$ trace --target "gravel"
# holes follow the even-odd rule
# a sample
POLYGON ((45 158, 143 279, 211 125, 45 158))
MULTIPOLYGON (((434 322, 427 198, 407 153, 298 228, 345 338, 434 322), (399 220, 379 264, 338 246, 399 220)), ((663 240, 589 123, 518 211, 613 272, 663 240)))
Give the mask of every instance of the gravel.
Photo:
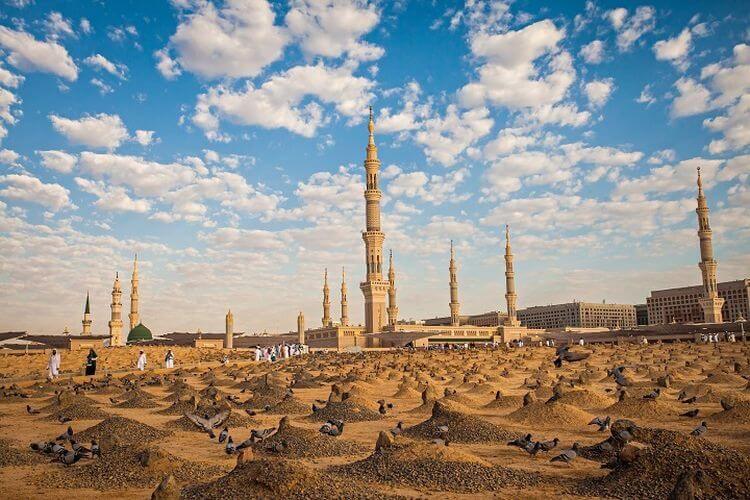
POLYGON ((573 406, 558 402, 548 404, 548 403, 538 401, 522 407, 507 415, 507 418, 515 422, 527 425, 538 425, 546 427, 555 426, 562 426, 580 428, 585 428, 594 416, 573 406))
POLYGON ((356 397, 352 397, 344 401, 330 401, 322 408, 310 415, 309 418, 314 421, 324 422, 330 420, 341 420, 345 422, 356 422, 380 420, 384 417, 381 414, 367 407, 365 402, 356 397))
POLYGON ((157 429, 146 424, 121 416, 111 416, 99 423, 79 433, 76 433, 75 437, 79 442, 87 443, 94 439, 100 442, 103 448, 108 444, 113 445, 139 445, 162 439, 170 435, 170 433, 162 430, 157 429))
POLYGON ((43 463, 48 461, 43 455, 26 450, 22 450, 16 447, 12 441, 5 439, 0 439, 0 467, 33 465, 43 463))
POLYGON ((438 427, 447 426, 449 430, 447 434, 450 441, 466 443, 506 442, 516 438, 518 435, 479 417, 453 410, 444 403, 437 401, 434 405, 431 417, 426 421, 404 430, 404 435, 411 437, 425 439, 435 439, 440 433, 438 427))

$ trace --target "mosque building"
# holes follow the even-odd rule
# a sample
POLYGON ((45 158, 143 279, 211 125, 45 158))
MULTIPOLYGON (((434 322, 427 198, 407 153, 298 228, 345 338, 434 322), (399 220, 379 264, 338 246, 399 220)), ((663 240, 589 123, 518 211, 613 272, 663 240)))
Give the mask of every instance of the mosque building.
POLYGON ((129 328, 127 337, 123 338, 122 305, 122 291, 119 279, 119 273, 116 273, 116 277, 113 284, 111 310, 111 318, 109 322, 109 330, 110 346, 120 346, 138 342, 151 341, 153 336, 149 328, 141 323, 139 311, 139 288, 138 265, 137 254, 135 254, 131 284, 129 323, 129 328))
POLYGON ((476 343, 507 342, 524 337, 535 332, 521 326, 516 316, 516 297, 509 229, 506 225, 506 293, 507 315, 499 315, 503 323, 484 326, 463 322, 460 313, 457 260, 452 240, 450 246, 449 275, 450 317, 447 324, 416 324, 399 321, 396 297, 396 275, 392 250, 389 254, 388 273, 384 278, 383 245, 386 233, 382 232, 380 202, 382 195, 379 185, 380 162, 374 136, 374 122, 371 108, 368 126, 369 135, 364 164, 365 172, 365 218, 366 228, 362 234, 365 250, 365 280, 359 284, 364 297, 365 325, 350 325, 348 318, 347 290, 345 276, 342 271, 341 298, 341 321, 335 324, 330 317, 330 296, 327 269, 324 273, 322 326, 305 330, 302 312, 298 317, 298 338, 312 347, 342 348, 353 347, 394 347, 406 345, 425 346, 431 343, 476 343))

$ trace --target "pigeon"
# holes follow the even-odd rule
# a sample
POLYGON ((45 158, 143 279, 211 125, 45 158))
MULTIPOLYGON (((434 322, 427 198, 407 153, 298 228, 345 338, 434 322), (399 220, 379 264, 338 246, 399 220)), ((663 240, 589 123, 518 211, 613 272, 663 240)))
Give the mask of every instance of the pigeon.
POLYGON ((571 449, 566 450, 560 454, 552 458, 551 458, 550 462, 557 462, 559 461, 564 462, 570 466, 572 461, 576 458, 578 454, 577 454, 579 446, 578 443, 574 443, 571 449))
POLYGON ((62 463, 67 466, 69 466, 77 462, 82 458, 82 454, 75 451, 67 451, 67 452, 59 454, 56 460, 62 463))
POLYGON ((656 400, 660 395, 660 388, 656 388, 651 392, 643 396, 642 398, 646 400, 656 400))
POLYGON ((595 417, 588 425, 597 425, 600 432, 610 428, 611 418, 612 417, 608 416, 603 419, 599 417, 595 417))
POLYGON ((315 403, 312 403, 312 412, 314 413, 320 410, 320 406, 319 408, 315 403))
POLYGON ((91 456, 94 457, 94 456, 101 457, 101 450, 99 445, 97 441, 92 439, 91 444, 91 456))
POLYGON ((63 424, 66 423, 70 422, 74 419, 73 418, 60 415, 58 418, 58 421, 63 424))
POLYGON ((284 451, 287 448, 288 444, 286 440, 282 440, 281 442, 276 442, 272 444, 273 445, 269 448, 271 452, 272 451, 276 453, 280 453, 284 451))
POLYGON ((248 415, 252 417, 252 416, 256 416, 257 414, 254 410, 250 409, 245 409, 245 411, 248 415))
POLYGON ((532 442, 530 441, 523 449, 533 457, 535 457, 537 453, 541 450, 541 442, 532 442))
POLYGON ((55 441, 59 441, 72 440, 73 434, 74 434, 73 430, 71 426, 68 426, 66 432, 62 434, 55 439, 55 441))
POLYGON ((617 385, 622 386, 628 386, 632 384, 632 383, 623 373, 627 367, 619 366, 607 371, 608 375, 613 377, 617 385))
POLYGON ((83 453, 91 455, 91 450, 87 448, 73 440, 71 440, 71 445, 73 449, 76 453, 85 454, 83 453))
POLYGON ((550 441, 541 442, 537 443, 539 444, 540 451, 547 452, 551 451, 552 449, 556 448, 559 443, 559 439, 558 438, 554 438, 554 439, 550 441))
POLYGON ((532 433, 531 435, 530 433, 525 436, 521 438, 518 438, 508 442, 507 445, 509 446, 513 446, 521 448, 525 448, 528 443, 532 441, 532 433))
POLYGON ((684 404, 691 404, 696 402, 697 401, 697 397, 695 396, 692 397, 687 399, 683 399, 681 402, 684 404))
POLYGON ((390 429, 390 433, 394 436, 397 436, 403 433, 403 422, 399 421, 396 426, 395 428, 390 429))
POLYGON ((624 429, 617 432, 618 433, 613 433, 613 437, 616 441, 620 442, 623 446, 633 440, 633 436, 628 430, 624 429))
POLYGON ((343 433, 344 427, 344 422, 339 420, 330 420, 324 424, 318 431, 324 434, 335 437, 339 436, 343 433))
POLYGON ((231 436, 228 436, 225 447, 225 450, 226 454, 230 455, 236 452, 237 450, 236 446, 235 445, 231 436))
POLYGON ((219 443, 222 443, 227 439, 228 435, 229 432, 228 427, 225 426, 223 430, 220 432, 218 440, 219 443))
POLYGON ((229 418, 230 414, 230 410, 224 410, 210 418, 206 414, 203 418, 190 412, 186 412, 185 416, 194 424, 209 435, 211 439, 216 438, 213 429, 217 428, 225 423, 229 418))
POLYGON ((270 404, 266 404, 264 407, 264 411, 269 411, 271 410, 271 406, 270 404))
POLYGON ((28 414, 30 414, 35 415, 40 413, 40 410, 34 409, 29 405, 27 405, 26 408, 28 414))
POLYGON ((275 433, 277 429, 276 427, 269 428, 260 430, 252 429, 251 432, 251 438, 256 439, 256 443, 262 441, 270 437, 275 433))
POLYGON ((52 452, 52 448, 55 443, 45 442, 39 442, 37 443, 30 443, 30 447, 33 451, 37 451, 42 453, 49 454, 52 452))
POLYGON ((699 437, 704 435, 707 431, 707 425, 705 421, 704 421, 690 433, 692 434, 690 435, 699 437))
POLYGON ((722 405, 723 410, 728 411, 733 409, 734 407, 734 405, 723 399, 721 399, 720 401, 721 407, 722 405))
POLYGON ((697 416, 699 412, 699 409, 694 409, 681 414, 680 415, 680 416, 692 418, 697 416))

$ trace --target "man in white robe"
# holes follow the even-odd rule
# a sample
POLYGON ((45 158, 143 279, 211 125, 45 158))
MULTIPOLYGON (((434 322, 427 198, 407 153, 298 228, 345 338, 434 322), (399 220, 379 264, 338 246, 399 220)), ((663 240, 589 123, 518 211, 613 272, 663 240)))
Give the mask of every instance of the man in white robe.
POLYGON ((137 360, 137 366, 138 370, 143 371, 145 370, 146 364, 147 362, 145 352, 141 350, 137 360))
POLYGON ((61 358, 59 354, 56 349, 53 349, 48 362, 48 378, 51 380, 55 379, 58 376, 61 363, 61 358))
POLYGON ((174 368, 174 355, 171 350, 172 349, 169 349, 165 357, 165 368, 170 369, 174 368))

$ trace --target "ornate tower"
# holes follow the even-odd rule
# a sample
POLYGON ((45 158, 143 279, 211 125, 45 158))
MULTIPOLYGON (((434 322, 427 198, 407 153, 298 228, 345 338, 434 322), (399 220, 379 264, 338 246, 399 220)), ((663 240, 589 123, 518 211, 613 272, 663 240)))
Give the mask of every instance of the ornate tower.
POLYGON ((109 328, 110 342, 110 346, 118 346, 123 345, 122 332, 122 327, 123 325, 121 315, 122 306, 121 299, 122 293, 119 278, 119 273, 116 273, 116 278, 113 284, 111 310, 111 319, 108 324, 109 328))
POLYGON ((505 255, 506 269, 505 273, 506 279, 506 293, 505 295, 507 307, 507 318, 505 322, 505 326, 520 326, 520 323, 517 318, 517 296, 515 290, 515 285, 514 276, 515 276, 513 263, 514 257, 511 250, 509 228, 506 224, 505 231, 506 242, 505 251, 505 255))
POLYGON ((139 281, 138 276, 138 269, 137 254, 135 254, 131 281, 130 308, 129 318, 130 324, 130 330, 131 330, 140 323, 139 314, 139 302, 138 285, 139 281))
POLYGON ((389 266, 388 279, 389 283, 388 294, 388 307, 387 311, 388 315, 388 326, 395 326, 397 322, 398 310, 396 303, 395 271, 393 260, 393 254, 391 249, 389 256, 389 266))
POLYGON ((233 315, 230 309, 226 315, 225 322, 225 333, 224 348, 231 349, 233 348, 233 315))
POLYGON ((704 322, 709 323, 719 323, 723 321, 721 309, 725 299, 718 297, 717 276, 717 263, 714 259, 712 243, 712 232, 709 221, 709 211, 702 187, 702 179, 699 166, 697 183, 698 187, 697 207, 696 211, 698 218, 698 234, 700 242, 700 249, 701 261, 699 265, 702 274, 703 288, 703 296, 699 301, 704 313, 704 322))
POLYGON ((457 271, 455 263, 455 259, 453 242, 451 239, 450 248, 450 261, 449 265, 450 285, 450 303, 449 303, 451 314, 451 326, 460 326, 460 321, 459 315, 460 305, 458 299, 458 292, 457 271))
POLYGON ((304 315, 302 311, 300 311, 297 320, 298 344, 305 344, 305 336, 304 315))
POLYGON ((349 322, 348 314, 347 291, 345 272, 345 270, 342 266, 342 273, 341 296, 341 326, 348 326, 349 322))
POLYGON ((374 122, 371 106, 368 125, 369 137, 364 164, 366 175, 366 188, 364 195, 366 202, 366 230, 361 234, 365 244, 366 280, 359 285, 365 300, 365 319, 366 333, 376 333, 382 330, 386 320, 386 294, 390 283, 382 278, 382 247, 385 236, 381 230, 380 219, 380 200, 382 195, 378 185, 378 180, 380 164, 374 139, 374 122))
POLYGON ((327 327, 331 326, 330 309, 330 292, 327 279, 327 267, 324 272, 323 302, 323 309, 322 326, 327 327))
POLYGON ((90 311, 90 299, 88 291, 86 300, 84 313, 82 323, 82 335, 91 335, 91 327, 92 323, 90 311))

